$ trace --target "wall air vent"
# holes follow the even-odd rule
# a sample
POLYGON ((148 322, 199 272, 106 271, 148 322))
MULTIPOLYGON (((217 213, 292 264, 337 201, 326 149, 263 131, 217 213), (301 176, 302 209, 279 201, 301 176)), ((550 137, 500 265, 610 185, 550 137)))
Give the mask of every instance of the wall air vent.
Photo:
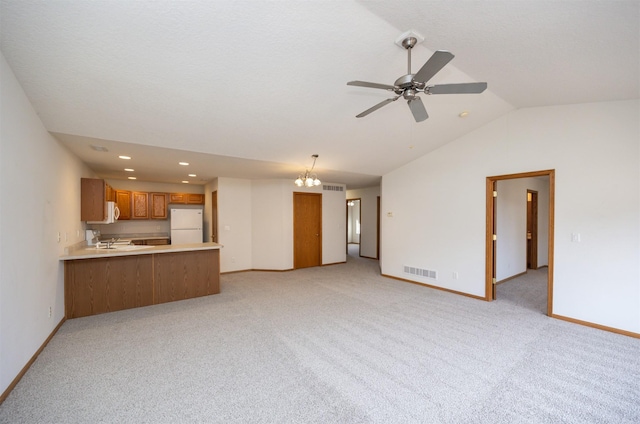
POLYGON ((419 268, 407 266, 404 266, 404 273, 421 277, 431 278, 432 279, 437 279, 437 271, 419 268))
POLYGON ((323 185, 323 190, 326 191, 344 191, 344 187, 342 186, 327 185, 323 185))

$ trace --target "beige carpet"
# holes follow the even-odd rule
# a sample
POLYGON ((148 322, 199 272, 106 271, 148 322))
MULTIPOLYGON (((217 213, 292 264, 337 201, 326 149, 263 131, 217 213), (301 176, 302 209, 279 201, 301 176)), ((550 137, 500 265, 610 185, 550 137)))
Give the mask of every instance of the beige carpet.
POLYGON ((517 281, 499 288, 498 301, 490 303, 380 277, 377 261, 350 256, 347 264, 284 272, 252 272, 223 275, 220 295, 67 321, 0 408, 0 423, 519 423, 640 423, 640 340, 547 318, 538 296, 518 296, 517 281))

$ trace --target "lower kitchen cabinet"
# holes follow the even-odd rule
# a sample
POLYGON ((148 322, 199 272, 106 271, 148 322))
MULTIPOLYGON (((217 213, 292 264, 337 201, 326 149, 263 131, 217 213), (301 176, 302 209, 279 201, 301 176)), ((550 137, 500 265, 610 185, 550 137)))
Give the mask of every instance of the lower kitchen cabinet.
POLYGON ((65 315, 68 319, 145 306, 220 293, 219 279, 220 267, 219 249, 181 251, 177 252, 170 251, 150 254, 117 255, 95 258, 65 260, 65 315))
POLYGON ((153 255, 136 255, 93 259, 65 261, 65 309, 67 318, 80 317, 150 305, 153 305, 153 255))
POLYGON ((137 245, 167 245, 169 244, 169 240, 168 238, 164 238, 162 239, 137 239, 132 241, 132 244, 137 245))
POLYGON ((183 253, 169 253, 156 256, 154 266, 156 291, 155 296, 155 303, 163 303, 219 293, 219 267, 218 250, 191 251, 187 256, 183 253))

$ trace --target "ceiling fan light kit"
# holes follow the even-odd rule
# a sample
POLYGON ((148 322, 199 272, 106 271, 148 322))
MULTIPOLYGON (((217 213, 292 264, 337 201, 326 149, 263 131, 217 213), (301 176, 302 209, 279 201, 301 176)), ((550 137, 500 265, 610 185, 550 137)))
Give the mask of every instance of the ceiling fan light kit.
POLYGON ((467 94, 482 93, 487 87, 487 82, 427 85, 428 81, 454 58, 453 54, 447 51, 439 50, 434 53, 420 69, 417 73, 411 74, 411 51, 413 47, 425 39, 413 31, 407 31, 396 40, 396 44, 406 49, 408 54, 407 67, 407 74, 400 77, 391 85, 359 81, 350 81, 346 85, 380 89, 394 92, 397 96, 385 100, 355 116, 359 118, 363 117, 386 105, 395 101, 402 97, 406 100, 410 110, 416 122, 420 122, 428 119, 428 114, 418 93, 422 92, 428 95, 437 94, 467 94))
POLYGON ((299 174, 297 178, 294 182, 295 185, 299 187, 312 187, 317 186, 321 184, 321 182, 315 173, 312 172, 315 166, 316 160, 318 158, 318 154, 312 155, 313 163, 311 169, 307 170, 303 173, 299 174))

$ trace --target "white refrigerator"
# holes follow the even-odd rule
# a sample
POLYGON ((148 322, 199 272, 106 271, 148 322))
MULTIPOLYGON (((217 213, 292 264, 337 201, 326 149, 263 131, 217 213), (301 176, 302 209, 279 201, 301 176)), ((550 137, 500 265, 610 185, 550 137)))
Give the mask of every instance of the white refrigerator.
POLYGON ((185 209, 171 208, 170 213, 171 239, 171 244, 202 243, 203 241, 203 209, 185 209))

